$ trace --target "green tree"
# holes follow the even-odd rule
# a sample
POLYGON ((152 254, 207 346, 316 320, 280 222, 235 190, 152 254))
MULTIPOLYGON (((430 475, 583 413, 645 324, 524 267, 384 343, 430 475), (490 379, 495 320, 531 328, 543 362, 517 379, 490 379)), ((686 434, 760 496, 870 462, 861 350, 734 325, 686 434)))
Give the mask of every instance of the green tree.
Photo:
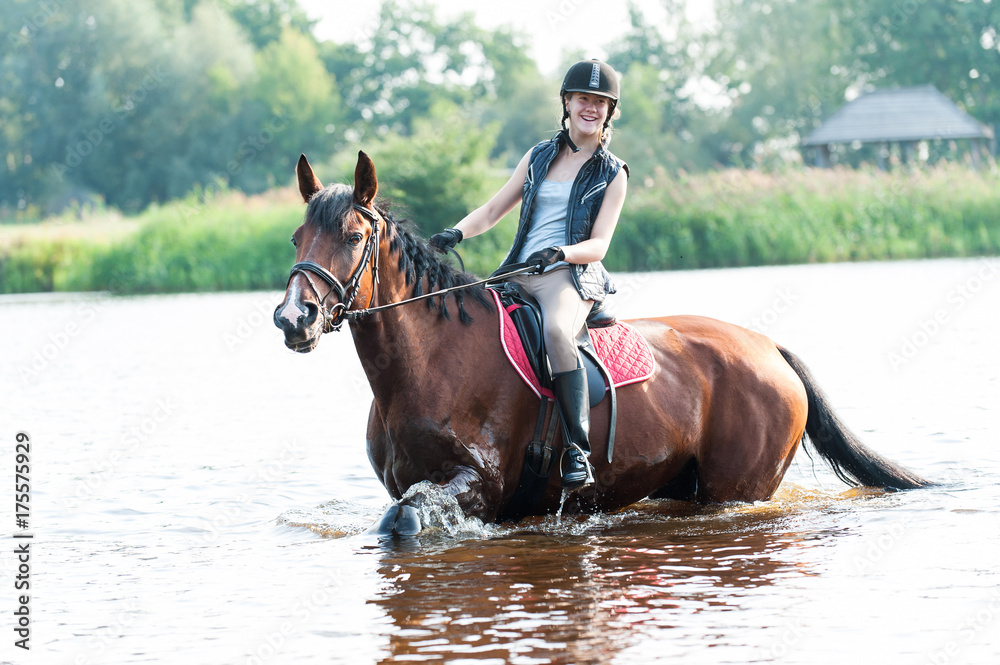
POLYGON ((644 178, 659 170, 696 169, 707 166, 702 153, 702 144, 713 128, 712 120, 695 102, 690 82, 698 76, 698 51, 690 47, 696 34, 684 16, 684 3, 677 0, 664 0, 668 22, 664 25, 653 24, 632 2, 629 7, 631 27, 624 36, 609 47, 608 61, 622 76, 621 118, 614 123, 614 151, 629 162, 632 172, 644 178))
POLYGON ((704 72, 725 90, 732 101, 729 118, 722 129, 716 160, 723 164, 752 165, 770 161, 780 162, 796 152, 797 140, 816 127, 844 102, 845 91, 858 80, 858 65, 849 28, 843 24, 850 19, 852 2, 778 0, 763 2, 756 0, 718 0, 718 30, 706 37, 704 50, 712 55, 704 72))
POLYGON ((296 0, 223 0, 222 4, 234 19, 247 33, 251 42, 258 49, 263 49, 273 42, 280 40, 288 29, 303 35, 311 35, 316 22, 311 20, 296 0))
POLYGON ((952 2, 941 0, 913 0, 906 2, 887 0, 866 0, 853 3, 853 15, 849 24, 863 82, 868 86, 883 87, 931 84, 982 122, 1000 126, 1000 8, 994 0, 971 0, 952 2))
MULTIPOLYGON (((488 31, 477 27, 470 12, 448 21, 440 21, 433 7, 427 3, 386 0, 381 5, 377 22, 359 28, 355 44, 322 44, 321 55, 328 70, 336 79, 348 112, 349 136, 353 142, 384 135, 388 132, 408 133, 416 119, 427 116, 435 102, 445 101, 486 110, 501 96, 505 98, 524 89, 523 81, 538 69, 525 55, 521 36, 509 30, 488 31)), ((489 119, 496 119, 496 105, 489 119)))
POLYGON ((146 0, 126 3, 121 0, 103 0, 87 3, 77 0, 46 4, 44 12, 36 14, 36 4, 14 0, 13 14, 22 25, 3 56, 3 69, 12 73, 13 85, 3 91, 2 125, 16 128, 4 147, 7 171, 0 194, 4 202, 41 204, 84 190, 114 196, 105 183, 115 181, 115 191, 127 198, 141 175, 134 171, 107 172, 107 168, 128 159, 134 141, 143 131, 146 121, 169 97, 167 91, 170 74, 164 38, 168 33, 153 5, 146 0))
POLYGON ((941 0, 850 0, 846 2, 779 0, 717 0, 718 28, 703 36, 704 52, 712 54, 704 70, 732 99, 727 120, 719 133, 717 156, 719 163, 745 165, 785 161, 802 138, 845 103, 848 97, 872 88, 932 84, 985 124, 1000 123, 1000 92, 995 84, 1000 78, 1000 12, 991 0, 952 2, 941 0))
MULTIPOLYGON (((476 117, 452 102, 442 100, 435 103, 426 117, 415 119, 411 133, 407 135, 392 133, 365 146, 365 150, 375 162, 380 184, 380 194, 399 204, 425 234, 429 235, 454 224, 472 210, 486 202, 493 193, 489 157, 495 142, 498 128, 495 124, 483 127, 476 117)), ((345 153, 337 159, 332 172, 338 174, 340 181, 348 181, 353 173, 356 153, 345 153)))
POLYGON ((332 153, 343 133, 343 107, 334 79, 324 67, 315 44, 311 37, 287 28, 279 40, 271 42, 255 55, 255 79, 248 91, 251 103, 242 111, 250 126, 248 132, 227 158, 226 171, 230 184, 245 191, 258 192, 284 182, 292 170, 299 153, 306 152, 327 157, 332 153))
MULTIPOLYGON (((221 183, 255 192, 286 180, 295 156, 309 145, 329 153, 339 138, 327 129, 342 126, 341 100, 317 52, 314 38, 296 31, 290 19, 281 35, 258 51, 248 36, 254 32, 236 23, 241 3, 230 3, 228 13, 212 2, 193 3, 185 0, 52 0, 41 10, 32 0, 13 0, 0 6, 0 27, 6 37, 0 57, 0 154, 5 177, 0 178, 0 206, 30 216, 59 209, 72 199, 101 198, 127 212, 184 195, 194 187, 221 183)), ((267 6, 294 14, 295 2, 255 3, 255 11, 267 6)))
POLYGON ((496 123, 499 127, 496 144, 491 155, 512 168, 533 144, 558 128, 560 114, 558 96, 559 81, 542 78, 536 63, 527 55, 528 49, 523 36, 513 30, 503 28, 481 35, 479 43, 487 66, 486 74, 490 77, 485 100, 480 101, 484 105, 483 118, 485 123, 496 123))

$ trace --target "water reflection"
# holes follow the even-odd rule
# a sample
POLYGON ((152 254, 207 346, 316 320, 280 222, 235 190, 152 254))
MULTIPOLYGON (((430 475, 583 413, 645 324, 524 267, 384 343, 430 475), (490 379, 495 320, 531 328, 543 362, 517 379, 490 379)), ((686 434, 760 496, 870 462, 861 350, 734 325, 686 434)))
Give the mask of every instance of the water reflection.
MULTIPOLYGON (((677 516, 691 508, 647 504, 639 511, 555 526, 552 519, 538 521, 490 539, 437 545, 415 540, 385 544, 378 571, 386 582, 374 601, 393 622, 386 662, 462 659, 514 663, 606 663, 649 631, 675 630, 682 634, 704 624, 701 615, 739 609, 742 597, 756 589, 812 573, 806 552, 816 535, 796 531, 788 516, 770 507, 762 513, 749 506, 742 509, 694 509, 693 514, 677 516)), ((755 620, 774 623, 776 618, 758 616, 755 620)))

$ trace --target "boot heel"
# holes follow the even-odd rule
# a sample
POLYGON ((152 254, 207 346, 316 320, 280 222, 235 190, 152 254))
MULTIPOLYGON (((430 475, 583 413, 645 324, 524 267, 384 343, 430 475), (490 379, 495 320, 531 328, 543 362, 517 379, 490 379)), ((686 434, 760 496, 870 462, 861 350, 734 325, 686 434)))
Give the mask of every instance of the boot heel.
POLYGON ((593 468, 585 454, 576 445, 564 450, 560 460, 560 472, 563 488, 567 491, 575 491, 594 484, 593 468), (564 460, 569 457, 569 468, 564 468, 564 460))

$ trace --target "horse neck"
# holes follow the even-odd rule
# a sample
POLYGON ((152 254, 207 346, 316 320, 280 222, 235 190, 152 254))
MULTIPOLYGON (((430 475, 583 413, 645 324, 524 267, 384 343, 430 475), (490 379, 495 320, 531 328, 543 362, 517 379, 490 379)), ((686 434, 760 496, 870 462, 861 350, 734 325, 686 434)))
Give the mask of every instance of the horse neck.
MULTIPOLYGON (((454 364, 461 361, 461 354, 477 354, 481 346, 488 342, 488 336, 495 325, 494 313, 476 304, 470 294, 466 296, 466 307, 473 312, 472 323, 462 323, 459 319, 457 301, 454 295, 448 295, 448 306, 451 318, 445 319, 438 308, 439 298, 434 299, 436 305, 429 307, 426 300, 411 303, 377 313, 351 323, 351 329, 358 354, 377 400, 387 400, 401 394, 410 399, 424 391, 440 377, 446 382, 454 364)), ((376 295, 376 305, 384 305, 401 301, 413 296, 414 286, 406 284, 405 274, 399 268, 399 255, 384 250, 380 252, 380 280, 376 295)), ((435 289, 422 277, 423 294, 435 289)))

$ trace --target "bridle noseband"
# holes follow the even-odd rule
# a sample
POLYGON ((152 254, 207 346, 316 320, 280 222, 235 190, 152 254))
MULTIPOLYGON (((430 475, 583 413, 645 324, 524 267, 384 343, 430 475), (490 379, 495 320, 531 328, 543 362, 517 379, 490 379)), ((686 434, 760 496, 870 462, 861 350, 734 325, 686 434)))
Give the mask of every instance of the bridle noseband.
POLYGON ((352 207, 371 222, 372 232, 367 241, 360 260, 347 282, 343 283, 325 267, 313 261, 301 261, 292 266, 287 283, 299 272, 303 272, 318 297, 319 293, 309 276, 310 273, 317 276, 329 285, 330 289, 320 300, 320 308, 324 317, 323 332, 338 331, 346 319, 352 318, 349 311, 357 295, 366 266, 371 261, 373 275, 371 295, 368 308, 373 306, 375 295, 375 288, 379 281, 378 262, 379 237, 381 217, 377 211, 355 203, 352 207), (339 299, 329 311, 325 305, 325 301, 333 293, 339 299))

